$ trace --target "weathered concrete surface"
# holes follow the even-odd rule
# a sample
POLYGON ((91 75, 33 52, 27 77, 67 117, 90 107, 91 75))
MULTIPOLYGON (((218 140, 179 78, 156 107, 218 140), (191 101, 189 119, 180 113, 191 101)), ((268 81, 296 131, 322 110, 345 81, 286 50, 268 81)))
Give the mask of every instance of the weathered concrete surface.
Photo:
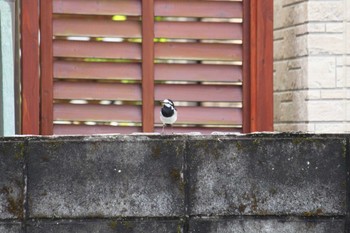
POLYGON ((79 141, 65 140, 45 140, 33 141, 29 143, 28 160, 28 180, 29 213, 32 218, 49 217, 83 217, 148 216, 178 216, 184 213, 184 185, 182 173, 184 165, 183 157, 185 145, 183 141, 173 140, 145 140, 141 137, 123 137, 116 140, 79 141))
POLYGON ((262 220, 242 219, 236 220, 229 219, 213 220, 203 220, 200 219, 196 220, 190 220, 190 233, 236 233, 305 233, 337 233, 344 232, 344 220, 332 219, 334 220, 286 220, 270 219, 262 220))
POLYGON ((23 142, 19 141, 2 141, 0 138, 0 219, 23 219, 23 190, 24 186, 23 182, 24 146, 23 142))
POLYGON ((326 215, 346 215, 346 141, 341 138, 289 138, 283 139, 253 138, 233 140, 228 139, 212 140, 193 140, 188 146, 190 175, 190 215, 299 215, 303 216, 326 215))
POLYGON ((88 232, 99 233, 113 233, 115 232, 132 233, 181 233, 182 225, 180 221, 161 220, 145 221, 129 221, 111 220, 101 221, 94 220, 90 221, 57 221, 35 222, 30 223, 27 229, 28 233, 84 233, 88 232))
POLYGON ((240 136, 228 135, 195 136, 181 135, 162 136, 156 135, 69 137, 37 137, 0 139, 0 232, 8 233, 75 232, 186 232, 284 233, 332 233, 339 232, 350 233, 350 211, 349 204, 350 196, 349 175, 350 163, 348 135, 312 135, 261 134, 240 136))
POLYGON ((0 232, 3 233, 24 233, 22 229, 21 223, 1 223, 0 221, 0 232))

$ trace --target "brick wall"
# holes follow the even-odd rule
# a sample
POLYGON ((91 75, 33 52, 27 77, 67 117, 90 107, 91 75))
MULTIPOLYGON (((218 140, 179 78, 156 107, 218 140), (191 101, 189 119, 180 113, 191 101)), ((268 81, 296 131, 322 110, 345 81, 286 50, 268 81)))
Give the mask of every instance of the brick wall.
POLYGON ((348 88, 350 84, 350 44, 350 2, 345 0, 311 1, 281 0, 274 3, 275 16, 274 31, 274 66, 275 130, 280 131, 290 131, 294 130, 316 132, 350 132, 350 126, 350 92, 348 88))

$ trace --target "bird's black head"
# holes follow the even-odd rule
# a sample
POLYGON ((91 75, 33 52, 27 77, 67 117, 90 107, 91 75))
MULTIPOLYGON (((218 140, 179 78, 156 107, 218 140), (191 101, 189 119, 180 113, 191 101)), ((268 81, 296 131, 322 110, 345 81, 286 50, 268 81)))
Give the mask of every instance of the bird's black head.
POLYGON ((166 100, 163 100, 162 104, 165 106, 170 107, 171 106, 175 108, 173 101, 169 99, 164 99, 166 100))

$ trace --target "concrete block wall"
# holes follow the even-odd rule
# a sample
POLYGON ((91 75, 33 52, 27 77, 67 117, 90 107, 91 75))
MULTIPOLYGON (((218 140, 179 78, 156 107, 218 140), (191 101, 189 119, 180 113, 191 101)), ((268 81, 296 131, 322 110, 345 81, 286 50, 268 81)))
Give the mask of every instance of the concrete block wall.
POLYGON ((346 0, 305 1, 287 0, 274 1, 275 20, 274 25, 274 80, 275 114, 274 118, 276 131, 304 131, 321 133, 326 132, 342 133, 350 131, 350 89, 350 54, 350 2, 346 0))
POLYGON ((103 232, 182 233, 209 232, 226 233, 230 232, 241 233, 333 233, 350 232, 349 195, 350 144, 348 135, 257 134, 257 135, 166 136, 152 135, 69 137, 37 137, 5 138, 0 139, 0 233, 34 233, 103 232))

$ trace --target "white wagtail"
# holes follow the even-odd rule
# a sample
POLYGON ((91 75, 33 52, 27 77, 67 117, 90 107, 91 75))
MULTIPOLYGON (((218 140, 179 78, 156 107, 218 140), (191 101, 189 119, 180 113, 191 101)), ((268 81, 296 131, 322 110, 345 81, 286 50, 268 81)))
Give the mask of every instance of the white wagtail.
POLYGON ((176 122, 177 118, 177 111, 172 100, 169 99, 165 99, 162 103, 163 107, 161 108, 160 115, 160 119, 163 124, 162 135, 164 132, 164 127, 167 126, 172 126, 172 124, 176 122))

